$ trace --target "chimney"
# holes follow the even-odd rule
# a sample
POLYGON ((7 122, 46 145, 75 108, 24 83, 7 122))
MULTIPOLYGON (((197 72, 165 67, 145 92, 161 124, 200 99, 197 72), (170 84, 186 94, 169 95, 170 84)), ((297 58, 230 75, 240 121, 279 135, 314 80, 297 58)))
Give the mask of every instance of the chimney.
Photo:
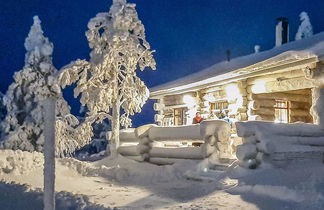
POLYGON ((283 44, 287 43, 289 40, 289 28, 288 19, 284 17, 279 17, 278 19, 277 17, 276 34, 276 41, 275 46, 281 46, 283 44))
POLYGON ((228 50, 226 50, 226 55, 228 63, 229 62, 231 58, 230 55, 231 57, 231 52, 228 48, 228 50))

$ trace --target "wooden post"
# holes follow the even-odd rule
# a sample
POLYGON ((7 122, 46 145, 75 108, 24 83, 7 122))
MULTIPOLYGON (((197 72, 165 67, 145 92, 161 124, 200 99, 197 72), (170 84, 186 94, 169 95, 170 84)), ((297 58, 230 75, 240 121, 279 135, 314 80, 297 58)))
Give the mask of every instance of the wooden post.
POLYGON ((44 147, 44 200, 43 198, 44 206, 44 210, 55 210, 55 112, 56 102, 54 98, 48 98, 44 100, 44 107, 43 111, 45 121, 44 128, 44 136, 45 140, 44 147))

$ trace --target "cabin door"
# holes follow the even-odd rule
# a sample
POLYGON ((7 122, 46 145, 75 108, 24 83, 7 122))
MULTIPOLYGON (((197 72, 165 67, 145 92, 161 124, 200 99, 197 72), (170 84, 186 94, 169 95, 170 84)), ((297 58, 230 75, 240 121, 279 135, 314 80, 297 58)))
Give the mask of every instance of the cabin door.
POLYGON ((187 108, 175 108, 174 111, 174 125, 185 125, 186 123, 186 116, 187 108))

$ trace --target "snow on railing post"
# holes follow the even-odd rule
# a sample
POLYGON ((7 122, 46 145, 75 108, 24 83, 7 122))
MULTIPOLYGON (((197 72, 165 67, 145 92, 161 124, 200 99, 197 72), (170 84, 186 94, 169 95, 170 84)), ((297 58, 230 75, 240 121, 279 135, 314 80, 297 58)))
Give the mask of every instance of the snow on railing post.
POLYGON ((45 120, 44 131, 45 142, 44 147, 44 162, 45 160, 44 167, 44 200, 43 198, 44 206, 44 210, 55 210, 55 113, 56 101, 54 97, 50 97, 44 100, 44 116, 45 120))

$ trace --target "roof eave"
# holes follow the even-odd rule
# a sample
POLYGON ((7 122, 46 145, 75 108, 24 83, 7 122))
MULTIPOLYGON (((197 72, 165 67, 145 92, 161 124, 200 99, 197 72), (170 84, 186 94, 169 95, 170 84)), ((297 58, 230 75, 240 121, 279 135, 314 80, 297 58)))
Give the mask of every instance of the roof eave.
POLYGON ((277 65, 265 68, 261 68, 257 70, 253 71, 246 71, 250 66, 242 68, 223 74, 217 75, 217 76, 190 84, 182 85, 177 87, 173 87, 151 92, 149 97, 152 99, 157 99, 167 95, 175 94, 179 94, 187 92, 196 91, 205 87, 208 85, 208 87, 212 87, 222 85, 227 83, 249 78, 263 74, 269 74, 274 72, 287 71, 291 70, 291 68, 302 68, 312 63, 316 63, 320 60, 324 60, 323 54, 320 58, 317 56, 301 59, 296 59, 295 61, 287 63, 277 65))

